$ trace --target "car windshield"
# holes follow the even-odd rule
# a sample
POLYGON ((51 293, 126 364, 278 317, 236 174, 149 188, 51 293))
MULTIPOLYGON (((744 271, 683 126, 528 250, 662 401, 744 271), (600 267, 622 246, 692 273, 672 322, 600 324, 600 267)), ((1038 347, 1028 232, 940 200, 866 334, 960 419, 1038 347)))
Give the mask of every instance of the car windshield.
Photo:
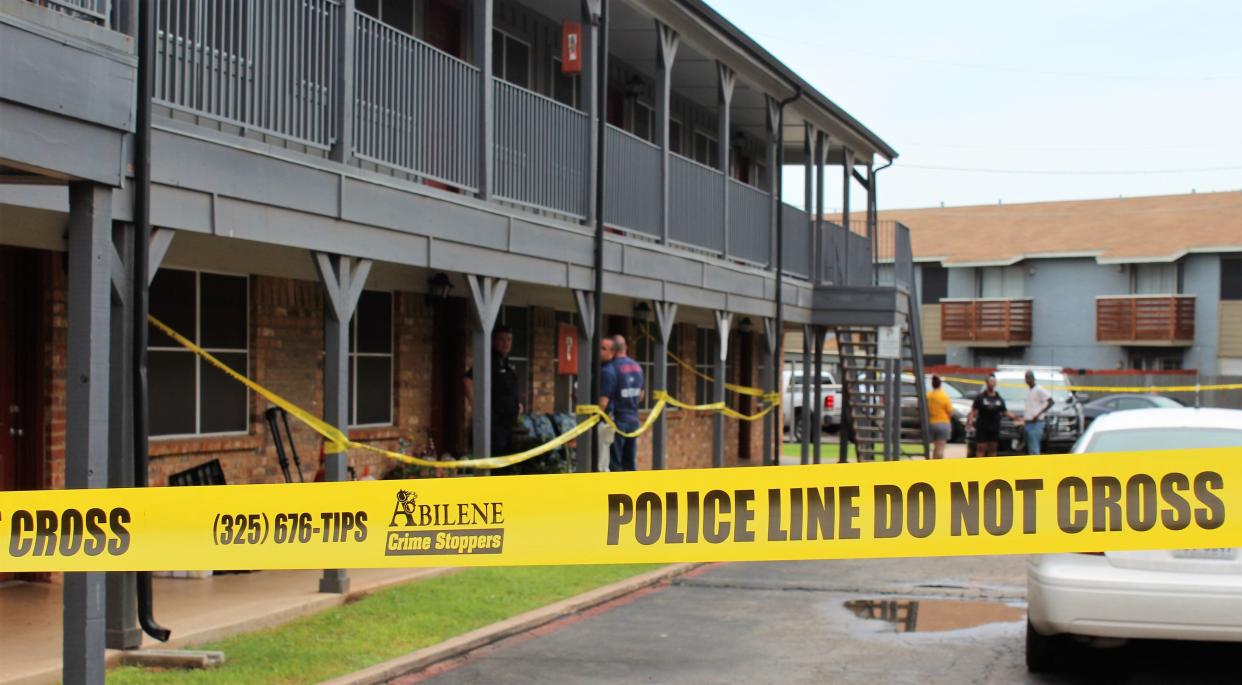
MULTIPOLYGON (((1021 405, 1025 400, 1028 390, 1023 378, 998 378, 997 392, 1005 399, 1007 404, 1016 404, 1021 405)), ((1059 403, 1063 402, 1070 397, 1069 392, 1060 388, 1065 386, 1068 382, 1063 378, 1049 378, 1037 377, 1037 384, 1051 391, 1054 400, 1059 403)))
POLYGON ((1084 452, 1114 452, 1144 450, 1193 449, 1242 446, 1242 430, 1223 428, 1148 428, 1117 430, 1108 430, 1096 432, 1085 447, 1084 452))

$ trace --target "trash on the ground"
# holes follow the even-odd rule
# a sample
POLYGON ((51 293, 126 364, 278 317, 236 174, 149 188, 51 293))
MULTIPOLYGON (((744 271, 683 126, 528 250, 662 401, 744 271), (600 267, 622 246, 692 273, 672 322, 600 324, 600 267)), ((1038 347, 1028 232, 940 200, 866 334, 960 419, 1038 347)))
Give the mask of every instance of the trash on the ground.
POLYGON ((224 653, 220 651, 161 649, 126 650, 121 657, 121 664, 151 668, 206 669, 216 668, 224 663, 225 659, 224 653))

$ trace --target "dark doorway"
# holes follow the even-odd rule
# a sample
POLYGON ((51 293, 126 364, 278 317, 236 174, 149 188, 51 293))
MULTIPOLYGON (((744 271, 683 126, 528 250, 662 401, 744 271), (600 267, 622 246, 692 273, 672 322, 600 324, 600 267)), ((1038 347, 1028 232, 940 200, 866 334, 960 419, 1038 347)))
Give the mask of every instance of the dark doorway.
MULTIPOLYGON (((740 332, 737 337, 739 357, 737 384, 744 386, 752 385, 754 361, 753 348, 754 334, 746 332, 740 332)), ((755 422, 747 421, 738 421, 739 425, 739 460, 749 461, 752 457, 752 428, 755 422)), ((744 414, 752 414, 755 410, 754 398, 748 395, 738 394, 739 402, 739 411, 744 414)))
MULTIPOLYGON (((33 490, 42 487, 44 456, 43 401, 44 359, 41 351, 46 336, 41 304, 46 285, 43 280, 49 258, 49 252, 0 246, 0 490, 33 490)), ((16 578, 31 579, 46 575, 0 573, 0 582, 16 578)))
POLYGON ((433 328, 431 402, 431 428, 430 433, 439 454, 448 453, 459 455, 465 454, 464 431, 465 411, 464 378, 466 367, 466 351, 468 344, 468 304, 464 298, 449 298, 435 302, 433 328))
POLYGON ((459 3, 442 0, 430 0, 426 5, 423 20, 423 39, 432 46, 460 59, 465 57, 462 48, 462 10, 459 3))

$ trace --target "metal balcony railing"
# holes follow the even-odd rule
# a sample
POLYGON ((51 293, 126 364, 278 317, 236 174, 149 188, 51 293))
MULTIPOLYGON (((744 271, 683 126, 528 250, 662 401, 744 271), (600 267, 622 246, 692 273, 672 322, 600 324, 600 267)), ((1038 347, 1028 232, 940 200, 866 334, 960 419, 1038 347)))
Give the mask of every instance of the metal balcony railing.
POLYGON ((1128 296, 1102 296, 1096 298, 1096 337, 1099 342, 1116 344, 1183 345, 1192 345, 1195 335, 1195 296, 1177 295, 1132 295, 1128 296))
POLYGON ((587 150, 588 118, 585 113, 528 90, 497 80, 495 84, 496 133, 495 192, 498 197, 534 207, 545 208, 579 218, 587 216, 587 150))
POLYGON ((728 255, 733 258, 764 265, 768 264, 771 254, 771 195, 748 184, 730 178, 728 195, 730 228, 728 238, 728 255))
MULTIPOLYGON (((463 192, 476 193, 483 187, 481 70, 357 9, 347 16, 342 0, 153 0, 158 28, 155 99, 159 104, 194 115, 201 124, 239 136, 260 133, 340 158, 358 160, 463 192), (346 30, 352 30, 352 52, 344 54, 346 30)), ((773 201, 769 191, 726 177, 721 171, 673 153, 667 162, 667 217, 662 212, 661 148, 610 125, 605 131, 604 220, 610 226, 735 261, 767 268, 775 261, 773 201)), ((578 220, 587 218, 591 204, 590 123, 585 112, 498 79, 493 83, 494 163, 488 185, 496 199, 578 220)), ((828 223, 818 237, 806 212, 782 203, 778 207, 785 222, 784 261, 787 274, 835 285, 870 285, 878 280, 876 264, 909 259, 895 256, 897 228, 871 236, 864 221, 851 222, 850 230, 828 223)), ((46 3, 104 18, 112 11, 109 1, 52 0, 46 3)))
POLYGON ((610 125, 606 127, 605 176, 608 181, 605 190, 604 219, 609 226, 657 237, 661 235, 660 183, 658 172, 661 155, 661 148, 610 125))
POLYGON ((719 171, 676 154, 670 154, 668 181, 669 185, 670 240, 719 254, 725 253, 724 234, 724 202, 723 179, 719 171))
POLYGON ((112 28, 111 14, 112 6, 111 0, 28 0, 34 4, 52 9, 89 22, 112 28))
POLYGON ((807 214, 802 210, 782 202, 779 210, 784 213, 783 222, 783 264, 785 273, 804 278, 811 278, 812 254, 810 239, 811 229, 807 214))
POLYGON ((405 33, 355 11, 355 43, 354 154, 361 159, 411 172, 421 177, 470 191, 477 189, 479 175, 477 122, 479 117, 479 69, 405 33))
POLYGON ((333 103, 337 86, 335 72, 339 56, 338 31, 340 4, 334 0, 163 0, 155 2, 157 30, 154 99, 161 104, 247 129, 272 133, 315 148, 328 149, 336 138, 336 118, 333 103))
POLYGON ((1032 335, 1032 300, 1011 298, 989 298, 985 299, 941 300, 941 339, 946 342, 963 342, 1002 346, 1030 343, 1032 335))

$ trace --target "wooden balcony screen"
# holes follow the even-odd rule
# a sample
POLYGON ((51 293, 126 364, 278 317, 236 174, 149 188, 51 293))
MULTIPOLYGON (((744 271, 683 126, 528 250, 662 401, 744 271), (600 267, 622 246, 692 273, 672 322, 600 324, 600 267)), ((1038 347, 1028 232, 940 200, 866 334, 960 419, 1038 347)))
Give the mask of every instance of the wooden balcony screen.
POLYGON ((1028 299, 988 299, 978 300, 941 301, 941 340, 947 342, 965 342, 1011 344, 1031 342, 1032 329, 1032 301, 1028 299))
POLYGON ((1192 342, 1194 338, 1195 299, 1191 296, 1152 296, 1103 297, 1096 300, 1096 314, 1097 342, 1145 343, 1159 343, 1192 342))

